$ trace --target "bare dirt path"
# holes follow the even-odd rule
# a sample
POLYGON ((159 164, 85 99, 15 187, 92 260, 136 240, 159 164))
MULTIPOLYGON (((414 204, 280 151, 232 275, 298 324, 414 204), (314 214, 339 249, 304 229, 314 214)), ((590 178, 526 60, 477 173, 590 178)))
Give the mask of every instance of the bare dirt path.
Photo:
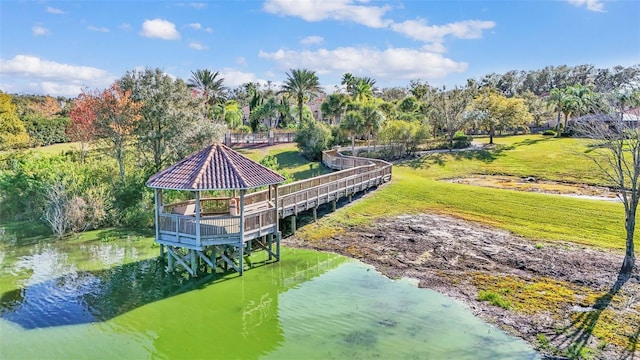
POLYGON ((545 355, 561 358, 565 356, 604 359, 636 358, 640 356, 635 344, 640 333, 640 278, 637 273, 615 294, 608 294, 617 277, 622 260, 622 252, 600 250, 569 243, 535 243, 506 232, 446 216, 430 214, 400 216, 379 220, 374 226, 352 229, 329 238, 313 242, 294 236, 284 239, 284 245, 330 251, 352 257, 373 265, 380 271, 391 278, 410 277, 419 279, 421 287, 430 288, 464 302, 478 316, 528 341, 545 355), (478 299, 479 290, 492 290, 512 300, 508 309, 478 299))

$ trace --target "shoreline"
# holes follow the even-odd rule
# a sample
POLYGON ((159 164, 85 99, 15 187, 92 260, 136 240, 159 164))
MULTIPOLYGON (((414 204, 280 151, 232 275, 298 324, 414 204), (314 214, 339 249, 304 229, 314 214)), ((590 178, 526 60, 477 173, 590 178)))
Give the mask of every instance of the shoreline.
POLYGON ((546 358, 589 357, 597 359, 632 358, 640 355, 636 342, 640 331, 640 276, 636 273, 614 294, 609 293, 623 259, 622 251, 598 249, 573 243, 553 242, 534 242, 497 229, 447 216, 431 214, 397 216, 378 220, 375 225, 339 232, 325 240, 306 240, 303 233, 283 239, 283 245, 332 252, 357 259, 373 266, 384 275, 395 279, 405 277, 419 279, 419 287, 432 289, 464 303, 475 315, 528 342, 546 358), (478 300, 480 291, 503 298, 504 303, 478 300), (613 325, 613 330, 605 334, 600 328, 607 329, 613 325))

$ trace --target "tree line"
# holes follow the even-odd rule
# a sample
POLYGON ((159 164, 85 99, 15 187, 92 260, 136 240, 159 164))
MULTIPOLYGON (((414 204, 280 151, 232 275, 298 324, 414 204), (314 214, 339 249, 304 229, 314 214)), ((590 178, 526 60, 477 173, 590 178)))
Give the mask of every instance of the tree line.
POLYGON ((313 160, 318 159, 322 151, 334 145, 351 145, 353 153, 357 152, 356 141, 366 144, 368 151, 376 151, 379 144, 383 144, 388 157, 400 157, 415 152, 427 141, 434 141, 445 147, 463 146, 470 142, 464 132, 486 131, 492 139, 497 131, 527 132, 530 127, 555 118, 559 135, 573 116, 607 110, 610 94, 640 80, 640 66, 599 69, 586 65, 575 67, 562 66, 527 72, 511 71, 501 75, 491 74, 478 80, 470 79, 464 85, 451 88, 433 86, 421 80, 411 81, 407 87, 378 89, 374 78, 345 73, 334 93, 326 94, 315 72, 307 69, 290 69, 281 85, 248 83, 234 89, 227 88, 220 73, 204 69, 193 71, 188 81, 171 77, 157 69, 128 71, 107 89, 85 89, 74 99, 0 94, 0 170, 0 214, 5 219, 43 220, 60 236, 70 232, 110 225, 143 227, 151 225, 151 198, 143 183, 152 174, 210 143, 221 139, 225 131, 257 131, 276 128, 297 130, 296 140, 303 154, 313 160), (80 150, 52 156, 16 151, 26 147, 66 141, 79 142, 80 150), (318 114, 312 112, 308 102, 320 99, 318 114), (46 118, 57 130, 44 126, 46 118))

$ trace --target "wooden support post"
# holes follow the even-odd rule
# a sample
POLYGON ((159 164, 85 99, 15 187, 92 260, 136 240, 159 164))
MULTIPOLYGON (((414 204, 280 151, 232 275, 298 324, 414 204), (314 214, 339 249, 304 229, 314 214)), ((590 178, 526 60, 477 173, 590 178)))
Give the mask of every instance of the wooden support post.
MULTIPOLYGON (((162 193, 160 189, 154 188, 154 194, 155 214, 154 212, 155 220, 155 240, 156 242, 160 240, 160 235, 159 231, 160 227, 159 221, 162 207, 162 193)), ((160 245, 160 256, 163 257, 164 255, 164 249, 163 245, 160 245)))
POLYGON ((351 204, 352 200, 352 194, 349 194, 348 196, 348 200, 351 204))
POLYGON ((241 276, 243 273, 243 261, 244 243, 245 221, 245 198, 246 190, 242 189, 240 192, 240 239, 238 252, 239 256, 238 260, 239 266, 238 272, 241 276))
POLYGON ((173 269, 173 259, 174 261, 172 254, 173 250, 171 246, 167 247, 167 257, 168 267, 168 271, 172 271, 173 269))
POLYGON ((318 219, 317 212, 317 206, 313 208, 313 218, 314 220, 312 221, 317 222, 317 217, 318 219))
POLYGON ((197 271, 197 264, 196 251, 192 249, 189 250, 190 260, 191 270, 192 276, 194 276, 195 278, 197 271))
POLYGON ((243 264, 244 248, 244 244, 242 243, 240 243, 238 252, 239 256, 238 261, 239 266, 238 268, 240 276, 244 275, 243 274, 243 264))
POLYGON ((267 244, 268 260, 272 260, 272 248, 273 238, 273 234, 268 234, 267 237, 267 244))
POLYGON ((212 273, 217 273, 217 257, 216 246, 212 246, 211 263, 212 261, 212 273))
POLYGON ((195 195, 195 228, 196 244, 199 248, 201 245, 201 225, 200 227, 201 215, 200 192, 196 190, 195 195))
POLYGON ((293 214, 290 218, 292 233, 295 234, 296 230, 296 216, 294 215, 293 214))
POLYGON ((335 212, 337 207, 337 202, 338 201, 335 200, 331 201, 332 208, 332 212, 335 212))
POLYGON ((251 255, 252 247, 252 241, 250 240, 248 241, 247 242, 247 250, 246 254, 249 256, 251 255))
POLYGON ((281 236, 281 232, 278 231, 276 234, 276 260, 279 261, 280 261, 281 256, 279 255, 281 254, 280 249, 281 236))

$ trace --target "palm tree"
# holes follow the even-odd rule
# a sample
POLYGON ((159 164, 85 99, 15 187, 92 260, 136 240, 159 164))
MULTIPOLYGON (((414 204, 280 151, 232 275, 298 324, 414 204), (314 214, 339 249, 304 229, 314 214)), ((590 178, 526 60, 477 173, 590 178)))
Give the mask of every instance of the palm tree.
POLYGON ((347 95, 339 93, 333 93, 321 104, 321 108, 322 114, 328 117, 332 118, 332 125, 336 125, 339 123, 340 119, 345 112, 347 108, 348 98, 347 100, 347 95))
POLYGON ((559 135, 560 133, 560 126, 561 116, 563 112, 565 106, 567 102, 567 95, 562 89, 556 88, 552 88, 547 99, 547 108, 557 113, 556 133, 559 135))
POLYGON ((298 121, 302 121, 303 117, 303 107, 305 98, 311 98, 322 92, 319 84, 319 80, 314 71, 312 71, 305 69, 291 69, 290 73, 286 73, 287 78, 285 81, 280 93, 285 93, 294 98, 296 101, 298 113, 298 121))
POLYGON ((364 80, 359 78, 357 82, 354 85, 352 89, 352 94, 353 101, 359 103, 363 103, 368 102, 372 100, 374 94, 372 85, 368 82, 364 80))
POLYGON ((361 112, 366 130, 367 136, 367 152, 370 153, 370 145, 371 135, 377 133, 380 129, 384 120, 383 114, 378 110, 376 105, 372 104, 368 104, 362 107, 361 112))
POLYGON ((341 83, 341 85, 344 85, 348 94, 352 94, 352 88, 354 85, 356 81, 356 77, 352 76, 354 75, 350 73, 345 73, 342 78, 341 83))
POLYGON ((340 128, 350 134, 352 142, 352 155, 356 157, 355 148, 355 137, 363 132, 366 128, 365 120, 361 112, 352 110, 347 112, 343 120, 340 124, 340 128))
POLYGON ((242 125, 243 113, 240 105, 237 101, 233 100, 228 100, 225 105, 225 114, 224 119, 227 124, 228 128, 234 129, 241 125, 242 125))
POLYGON ((596 95, 593 90, 591 86, 585 86, 581 84, 576 84, 565 89, 567 93, 574 96, 577 104, 577 110, 578 115, 584 115, 592 111, 596 101, 596 95))
POLYGON ((194 89, 203 97, 207 110, 207 115, 208 115, 210 106, 225 102, 227 95, 227 88, 223 86, 224 78, 219 77, 219 72, 212 72, 207 69, 200 69, 192 72, 192 76, 188 82, 188 87, 194 89))

